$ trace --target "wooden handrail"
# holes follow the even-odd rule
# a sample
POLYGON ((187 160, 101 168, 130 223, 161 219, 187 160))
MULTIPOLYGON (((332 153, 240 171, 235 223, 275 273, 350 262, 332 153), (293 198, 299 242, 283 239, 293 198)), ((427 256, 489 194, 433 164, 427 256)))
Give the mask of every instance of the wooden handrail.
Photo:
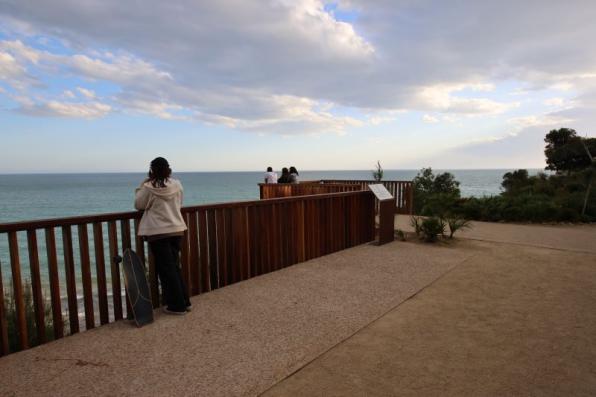
POLYGON ((316 183, 303 183, 295 184, 291 183, 275 184, 266 184, 262 183, 258 184, 261 199, 267 199, 283 197, 290 197, 312 195, 333 194, 331 193, 348 192, 362 190, 360 186, 353 184, 343 184, 339 183, 329 184, 323 184, 318 182, 316 183))
MULTIPOLYGON (((73 333, 118 320, 130 314, 130 307, 122 301, 123 291, 119 267, 114 258, 125 249, 133 247, 148 267, 150 288, 154 306, 159 307, 159 289, 153 259, 147 243, 136 235, 142 211, 132 211, 0 224, 0 237, 8 236, 11 272, 5 285, 12 285, 16 313, 17 347, 8 348, 8 326, 4 316, 7 305, 0 285, 0 356, 73 333), (34 327, 28 327, 24 296, 25 292, 21 269, 28 260, 31 271, 31 290, 34 303, 34 327), (45 335, 46 320, 52 323, 52 335, 45 335), (46 308, 51 307, 50 318, 46 318, 46 308), (63 267, 63 279, 57 269, 63 267), (47 274, 47 279, 41 280, 41 273, 47 274), (20 241, 27 245, 21 250, 20 241), (82 301, 76 294, 82 292, 82 301)), ((182 239, 181 266, 190 296, 200 294, 288 266, 373 240, 375 235, 374 196, 368 191, 345 192, 183 207, 182 212, 188 228, 182 239)), ((3 276, 0 265, 0 283, 3 276)))
POLYGON ((384 180, 381 181, 357 179, 353 180, 337 180, 325 179, 320 181, 323 184, 333 184, 338 183, 359 185, 362 189, 366 189, 369 184, 381 183, 388 189, 395 199, 395 213, 400 214, 413 214, 413 185, 412 181, 384 180))
MULTIPOLYGON (((142 216, 143 211, 131 211, 127 212, 107 213, 94 215, 78 216, 14 222, 0 224, 0 233, 5 233, 13 231, 24 231, 49 227, 70 226, 75 226, 81 224, 99 222, 140 219, 142 216)), ((226 202, 202 205, 188 206, 182 208, 182 213, 184 213, 202 210, 232 208, 237 208, 245 206, 253 206, 268 205, 262 200, 246 200, 248 201, 226 202)), ((268 203, 274 203, 274 200, 286 200, 294 201, 306 199, 307 200, 315 200, 327 198, 333 195, 340 194, 347 194, 352 192, 342 192, 336 193, 309 195, 294 197, 275 198, 269 199, 268 203)))

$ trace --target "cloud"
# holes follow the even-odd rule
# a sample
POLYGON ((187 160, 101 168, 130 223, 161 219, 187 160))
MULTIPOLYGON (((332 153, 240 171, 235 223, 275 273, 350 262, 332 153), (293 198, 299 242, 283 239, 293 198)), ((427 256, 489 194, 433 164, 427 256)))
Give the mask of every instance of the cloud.
POLYGON ((86 98, 89 99, 95 99, 96 95, 94 91, 81 87, 77 87, 77 91, 86 98))
POLYGON ((559 107, 564 105, 565 103, 565 99, 563 98, 558 97, 555 97, 544 100, 544 104, 547 106, 552 106, 559 107))
POLYGON ((37 50, 14 39, 0 48, 5 57, 0 60, 0 77, 7 82, 14 75, 23 87, 35 81, 30 72, 49 67, 44 73, 67 73, 93 83, 106 81, 118 86, 116 95, 101 99, 114 111, 137 112, 163 118, 192 119, 254 131, 294 134, 299 130, 341 132, 355 126, 374 123, 377 113, 402 109, 457 116, 502 115, 520 106, 519 102, 505 102, 492 96, 500 82, 519 81, 526 90, 565 89, 590 99, 584 84, 596 71, 596 53, 585 48, 596 33, 596 6, 589 2, 573 5, 547 0, 538 7, 531 2, 506 1, 498 3, 469 1, 458 2, 366 0, 338 1, 337 9, 358 14, 352 23, 339 21, 333 13, 325 11, 325 2, 313 0, 237 1, 200 2, 184 1, 175 4, 156 0, 139 3, 108 0, 93 3, 64 0, 36 3, 13 0, 0 3, 0 16, 13 32, 56 39, 67 47, 67 51, 37 50), (332 103, 334 112, 322 108, 332 103), (345 115, 365 114, 359 117, 345 115))
POLYGON ((428 110, 438 112, 464 114, 490 115, 503 113, 508 110, 519 106, 519 102, 504 103, 484 98, 472 98, 457 96, 454 94, 467 88, 477 91, 479 87, 483 87, 486 85, 468 84, 462 84, 460 85, 439 85, 420 88, 410 101, 410 106, 420 110, 428 110))
POLYGON ((8 80, 17 78, 21 77, 25 75, 25 71, 23 67, 19 65, 15 59, 11 54, 5 53, 0 53, 0 79, 4 80, 8 80))
POLYGON ((437 123, 440 121, 436 117, 426 114, 422 117, 422 121, 426 123, 437 123))
POLYGON ((120 99, 119 104, 123 106, 128 111, 132 113, 151 115, 162 119, 171 120, 177 119, 180 120, 187 120, 188 117, 177 115, 174 112, 184 109, 181 106, 174 104, 162 102, 154 102, 130 98, 132 99, 120 99))
POLYGON ((47 116, 60 117, 75 118, 94 119, 102 117, 108 114, 111 110, 111 106, 99 102, 79 103, 73 103, 52 101, 41 103, 23 103, 19 110, 21 113, 37 116, 47 116))
POLYGON ((559 125, 563 125, 573 123, 575 119, 552 113, 550 114, 532 115, 513 118, 508 120, 508 124, 509 123, 519 128, 523 128, 537 126, 550 126, 555 127, 559 125))

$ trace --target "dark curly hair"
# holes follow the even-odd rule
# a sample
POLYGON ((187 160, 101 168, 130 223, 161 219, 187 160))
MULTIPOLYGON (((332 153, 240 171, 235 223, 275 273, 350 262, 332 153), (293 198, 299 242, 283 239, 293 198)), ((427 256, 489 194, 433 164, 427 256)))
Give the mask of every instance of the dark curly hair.
POLYGON ((167 160, 162 157, 158 157, 151 161, 150 168, 148 175, 149 180, 153 187, 166 187, 166 183, 171 175, 172 171, 167 160))

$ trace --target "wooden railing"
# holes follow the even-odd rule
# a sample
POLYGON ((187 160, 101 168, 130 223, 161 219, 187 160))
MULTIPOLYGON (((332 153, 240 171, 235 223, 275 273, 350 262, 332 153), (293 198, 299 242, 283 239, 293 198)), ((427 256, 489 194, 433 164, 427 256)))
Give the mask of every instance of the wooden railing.
POLYGON ((413 214, 413 185, 411 181, 385 181, 377 182, 373 180, 321 180, 320 183, 325 184, 350 184, 359 186, 363 190, 367 190, 368 184, 381 183, 388 189, 395 199, 395 212, 398 214, 413 214))
POLYGON ((322 184, 318 181, 308 181, 298 184, 292 184, 288 183, 278 184, 269 184, 259 183, 260 199, 266 199, 298 196, 335 193, 362 190, 361 187, 353 184, 335 183, 322 184))
MULTIPOLYGON (((30 333, 35 334, 35 345, 81 331, 80 320, 86 329, 118 320, 131 313, 123 293, 119 267, 113 258, 127 248, 133 248, 147 264, 153 303, 156 308, 160 300, 154 261, 144 241, 135 235, 142 212, 127 212, 100 215, 0 224, 0 238, 7 238, 11 272, 10 281, 14 305, 17 341, 15 350, 30 348, 30 333), (34 314, 34 326, 28 330, 26 296, 32 296, 34 314), (29 270, 22 266, 24 256, 28 256, 29 270), (27 283, 22 283, 29 273, 31 291, 27 283), (45 315, 51 306, 51 320, 45 315), (19 242, 27 238, 26 248, 19 242), (81 294, 83 312, 79 311, 80 300, 81 294)), ((374 196, 369 190, 254 201, 185 207, 182 211, 188 227, 183 240, 181 256, 182 270, 190 295, 196 295, 297 263, 374 240, 374 196)), ((10 354, 5 294, 0 265, 0 355, 10 354)))

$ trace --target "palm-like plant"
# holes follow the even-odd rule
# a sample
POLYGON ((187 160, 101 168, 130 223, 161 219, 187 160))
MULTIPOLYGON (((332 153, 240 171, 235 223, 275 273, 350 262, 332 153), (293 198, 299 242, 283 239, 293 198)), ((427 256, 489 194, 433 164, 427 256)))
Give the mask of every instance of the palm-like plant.
POLYGON ((469 220, 468 220, 461 218, 447 218, 446 221, 450 231, 449 238, 452 239, 455 232, 459 230, 471 228, 472 226, 469 220))
POLYGON ((420 236, 421 230, 421 222, 422 222, 421 218, 416 216, 412 216, 410 219, 410 224, 414 229, 417 236, 420 236))
POLYGON ((379 160, 378 160, 374 171, 373 169, 372 174, 374 181, 379 182, 382 180, 384 174, 384 170, 382 168, 379 160))

